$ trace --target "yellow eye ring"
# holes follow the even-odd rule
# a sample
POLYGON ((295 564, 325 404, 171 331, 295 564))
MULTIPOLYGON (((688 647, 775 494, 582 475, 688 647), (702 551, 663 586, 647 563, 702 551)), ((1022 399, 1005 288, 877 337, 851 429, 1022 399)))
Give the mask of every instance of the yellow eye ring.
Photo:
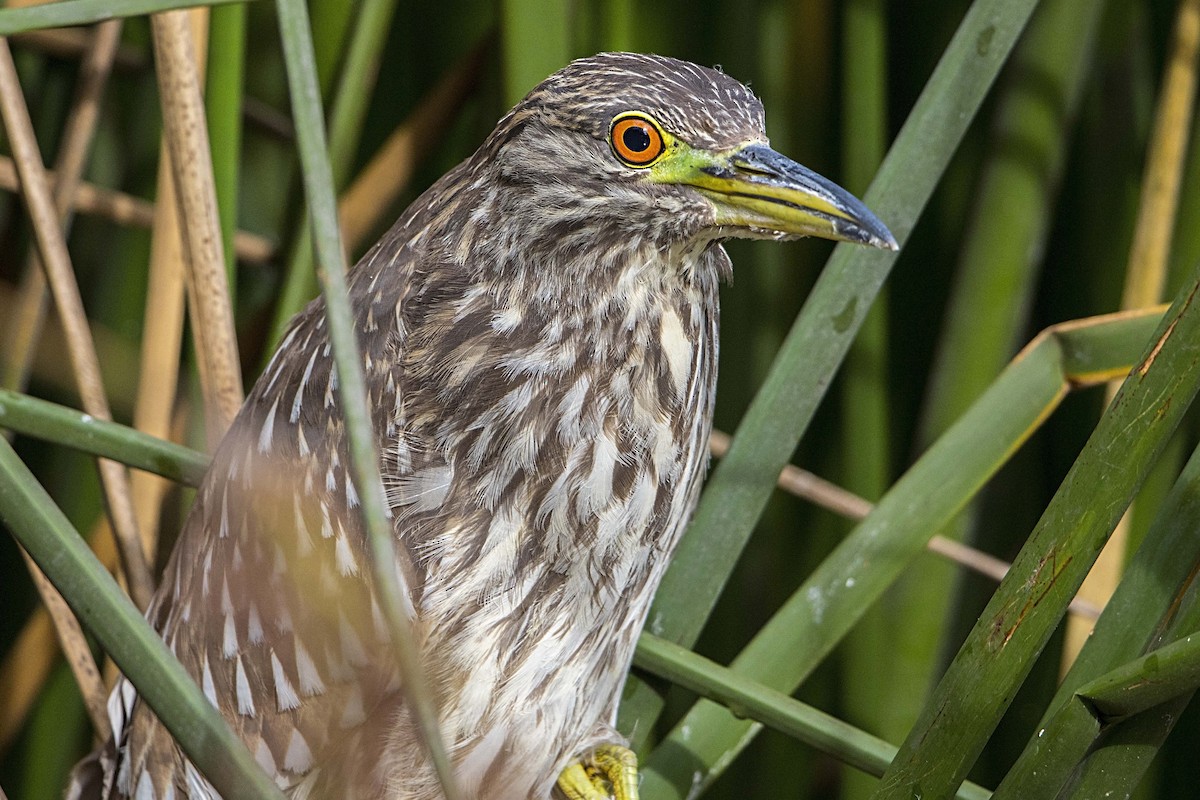
POLYGON ((614 153, 622 162, 631 167, 642 168, 649 166, 660 157, 667 147, 662 132, 656 124, 641 114, 624 114, 615 118, 610 129, 609 141, 614 153))

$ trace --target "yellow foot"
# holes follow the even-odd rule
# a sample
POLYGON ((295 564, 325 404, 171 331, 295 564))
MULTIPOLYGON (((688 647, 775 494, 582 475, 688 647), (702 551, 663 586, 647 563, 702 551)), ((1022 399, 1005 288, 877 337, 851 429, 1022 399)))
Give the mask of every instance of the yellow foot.
POLYGON ((588 758, 572 764, 562 771, 557 782, 558 788, 568 800, 638 800, 638 783, 637 760, 635 754, 627 748, 616 744, 598 746, 588 758))

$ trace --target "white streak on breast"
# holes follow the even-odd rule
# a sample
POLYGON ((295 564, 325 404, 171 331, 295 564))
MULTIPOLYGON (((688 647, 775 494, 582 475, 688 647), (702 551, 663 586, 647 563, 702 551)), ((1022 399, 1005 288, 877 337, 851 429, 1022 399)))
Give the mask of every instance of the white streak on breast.
POLYGON ((666 357, 677 399, 682 399, 686 394, 693 357, 693 348, 685 333, 680 319, 673 309, 668 308, 663 312, 660 327, 660 338, 662 349, 666 357))
POLYGON ((497 333, 506 333, 516 328, 520 323, 523 317, 523 313, 520 307, 514 305, 497 310, 493 315, 491 323, 492 330, 497 333))
POLYGON ((563 442, 576 438, 580 435, 583 406, 583 402, 591 383, 590 377, 586 373, 581 375, 564 395, 558 406, 557 411, 559 416, 558 427, 558 435, 563 442))
POLYGON ((395 476, 387 481, 386 492, 388 502, 390 507, 412 506, 412 511, 419 512, 434 510, 440 506, 449 489, 453 472, 451 467, 446 463, 422 468, 411 474, 395 476))
POLYGON ((489 732, 476 742, 468 754, 459 763, 456 772, 461 783, 462 789, 468 796, 474 796, 478 794, 489 769, 499 754, 506 739, 506 729, 498 726, 492 728, 489 732))
POLYGON ((523 526, 520 515, 514 513, 511 507, 506 504, 494 516, 488 528, 487 536, 480 555, 473 568, 473 575, 476 579, 472 588, 477 592, 484 593, 509 579, 512 573, 523 526))
POLYGON ((613 474, 620 455, 616 442, 607 434, 599 437, 592 446, 592 469, 580 488, 577 503, 577 513, 582 520, 601 508, 611 499, 613 491, 613 474))

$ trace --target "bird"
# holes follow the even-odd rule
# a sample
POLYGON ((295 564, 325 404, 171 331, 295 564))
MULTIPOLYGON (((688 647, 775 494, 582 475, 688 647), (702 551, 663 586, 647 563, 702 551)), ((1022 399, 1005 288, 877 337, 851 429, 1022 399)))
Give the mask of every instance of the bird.
MULTIPOLYGON (((397 560, 410 594, 415 635, 459 788, 466 798, 637 800, 637 760, 614 726, 622 685, 656 587, 696 505, 708 463, 718 356, 718 288, 733 272, 722 242, 732 238, 785 240, 814 236, 895 250, 898 244, 883 223, 850 193, 769 147, 761 102, 745 85, 717 70, 654 54, 604 53, 574 61, 539 84, 501 119, 476 152, 424 191, 347 276, 397 560)), ((443 795, 405 700, 371 573, 322 299, 298 313, 216 452, 146 615, 212 704, 288 798, 432 800, 443 795)), ((69 797, 146 800, 218 797, 128 681, 121 678, 109 699, 113 736, 77 769, 69 797)))

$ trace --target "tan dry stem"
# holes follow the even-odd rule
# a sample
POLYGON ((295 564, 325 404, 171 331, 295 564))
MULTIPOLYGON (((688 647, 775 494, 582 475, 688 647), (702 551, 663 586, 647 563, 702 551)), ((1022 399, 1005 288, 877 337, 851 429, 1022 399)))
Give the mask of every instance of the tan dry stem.
POLYGON ((1197 84, 1197 65, 1200 54, 1200 0, 1183 0, 1179 10, 1170 57, 1168 62, 1149 147, 1138 216, 1122 300, 1122 309, 1135 309, 1163 302, 1169 257, 1178 210, 1180 189, 1193 116, 1197 84))
MULTIPOLYGON (((13 150, 26 206, 33 224, 34 234, 57 310, 66 336, 84 410, 93 417, 110 421, 111 414, 101 379, 97 356, 61 229, 58 224, 45 172, 7 40, 0 38, 0 108, 13 150)), ((128 473, 120 463, 98 459, 100 478, 119 544, 124 572, 129 583, 131 597, 140 608, 145 608, 152 594, 153 585, 137 531, 129 487, 128 473)))
MULTIPOLYGON (((157 220, 153 228, 145 310, 133 420, 134 428, 161 438, 169 438, 171 414, 176 400, 184 322, 185 278, 173 178, 166 159, 159 164, 157 197, 164 199, 157 207, 157 220)), ((161 503, 170 483, 159 476, 140 472, 133 475, 135 503, 144 546, 150 560, 156 560, 161 503)))
MULTIPOLYGON (((1165 289, 1174 228, 1176 223, 1184 164, 1194 110, 1197 84, 1197 68, 1200 61, 1200 0, 1183 0, 1180 6, 1149 147, 1138 215, 1122 299, 1122 310, 1138 309, 1161 303, 1165 289)), ((1076 595, 1103 609, 1122 578, 1126 552, 1128 548, 1131 507, 1119 522, 1076 595)), ((1061 667, 1063 675, 1070 668, 1094 627, 1088 620, 1067 620, 1061 667)), ((1107 389, 1108 402, 1115 396, 1120 383, 1112 382, 1107 389)))
MULTIPOLYGON (((44 273, 36 263, 26 266, 15 294, 5 336, 6 345, 0 356, 0 386, 20 391, 24 390, 28 385, 36 351, 43 330, 48 302, 47 284, 44 273)), ((7 430, 4 435, 9 436, 7 430)))
POLYGON ((107 693, 82 628, 64 599, 23 548, 21 552, 41 599, 51 618, 61 646, 83 698, 85 707, 96 734, 102 738, 108 736, 110 726, 106 710, 107 693))
MULTIPOLYGON (((179 206, 166 136, 161 142, 156 197, 161 199, 155 208, 138 382, 134 407, 134 428, 164 439, 169 439, 178 383, 180 354, 183 340, 185 293, 183 238, 179 217, 179 206)), ((152 561, 157 557, 161 503, 170 487, 170 482, 158 476, 140 472, 133 475, 135 506, 145 549, 152 561)), ((197 60, 197 74, 203 70, 207 53, 207 10, 192 11, 189 23, 197 60)))
POLYGON ((213 172, 198 71, 186 11, 153 14, 151 22, 164 125, 176 191, 193 336, 197 343, 209 449, 213 450, 239 410, 244 395, 217 208, 213 172))

